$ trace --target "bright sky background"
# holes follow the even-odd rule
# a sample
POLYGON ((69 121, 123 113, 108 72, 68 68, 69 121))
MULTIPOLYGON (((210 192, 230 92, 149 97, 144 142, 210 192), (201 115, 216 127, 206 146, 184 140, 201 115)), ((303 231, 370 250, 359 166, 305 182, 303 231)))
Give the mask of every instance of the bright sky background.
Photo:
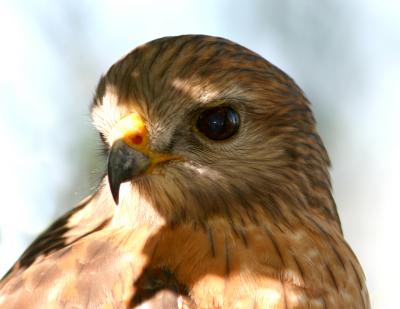
POLYGON ((98 78, 113 62, 136 46, 161 36, 191 33, 202 33, 226 37, 256 51, 291 75, 303 89, 313 104, 320 130, 332 158, 334 190, 346 237, 364 266, 373 308, 395 308, 398 304, 398 297, 400 214, 399 189, 400 159, 400 2, 396 0, 316 1, 235 1, 231 0, 173 1, 40 1, 2 0, 0 4, 0 142, 0 197, 0 275, 7 270, 36 235, 56 217, 89 193, 101 171, 99 167, 95 132, 91 129, 88 108, 98 78))

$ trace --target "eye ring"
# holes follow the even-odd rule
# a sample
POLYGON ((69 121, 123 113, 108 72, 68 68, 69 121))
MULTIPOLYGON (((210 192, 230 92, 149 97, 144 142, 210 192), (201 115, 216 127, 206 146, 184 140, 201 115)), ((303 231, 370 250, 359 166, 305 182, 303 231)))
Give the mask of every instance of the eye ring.
POLYGON ((240 119, 239 115, 235 110, 228 106, 219 106, 203 110, 200 114, 197 120, 196 125, 197 130, 209 139, 218 141, 225 140, 229 138, 235 134, 238 130, 240 125, 240 119))

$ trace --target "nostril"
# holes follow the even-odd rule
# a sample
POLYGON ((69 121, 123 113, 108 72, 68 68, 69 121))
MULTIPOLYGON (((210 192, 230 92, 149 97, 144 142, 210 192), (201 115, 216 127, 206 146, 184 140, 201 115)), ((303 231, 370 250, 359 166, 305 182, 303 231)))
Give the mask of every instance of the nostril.
POLYGON ((144 138, 140 135, 133 135, 130 139, 132 143, 136 145, 140 145, 142 143, 143 139, 144 138))

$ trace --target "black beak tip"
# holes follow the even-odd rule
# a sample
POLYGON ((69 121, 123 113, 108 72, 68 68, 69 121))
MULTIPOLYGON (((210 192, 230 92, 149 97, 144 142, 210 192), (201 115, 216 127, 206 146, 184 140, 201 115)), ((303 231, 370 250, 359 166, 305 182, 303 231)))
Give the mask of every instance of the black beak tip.
POLYGON ((108 177, 110 189, 113 199, 116 205, 118 205, 119 201, 119 191, 121 182, 120 181, 113 171, 112 162, 109 161, 108 164, 108 177))
POLYGON ((117 140, 110 150, 108 158, 108 179, 112 196, 116 205, 119 203, 119 197, 120 185, 125 182, 144 173, 150 165, 150 159, 144 154, 130 147, 124 142, 121 140, 117 140))
POLYGON ((110 181, 110 187, 112 196, 115 203, 117 206, 119 203, 119 194, 120 184, 115 184, 113 185, 110 181))

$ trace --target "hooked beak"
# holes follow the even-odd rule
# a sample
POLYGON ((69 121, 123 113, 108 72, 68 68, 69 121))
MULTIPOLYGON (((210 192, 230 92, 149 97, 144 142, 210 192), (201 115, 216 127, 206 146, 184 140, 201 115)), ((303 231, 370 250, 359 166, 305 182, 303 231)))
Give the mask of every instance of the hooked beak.
POLYGON ((179 157, 170 155, 156 153, 150 150, 148 146, 148 135, 146 127, 141 117, 135 112, 121 119, 113 129, 110 135, 110 140, 112 145, 108 157, 108 179, 112 195, 115 202, 118 206, 119 200, 119 192, 121 184, 146 174, 150 174, 155 166, 162 162, 179 159, 179 157))
POLYGON ((142 175, 147 170, 151 163, 150 158, 141 152, 132 148, 122 140, 117 140, 112 146, 108 158, 108 178, 111 191, 114 201, 118 206, 119 200, 119 191, 121 183, 128 181, 133 178, 142 175))

